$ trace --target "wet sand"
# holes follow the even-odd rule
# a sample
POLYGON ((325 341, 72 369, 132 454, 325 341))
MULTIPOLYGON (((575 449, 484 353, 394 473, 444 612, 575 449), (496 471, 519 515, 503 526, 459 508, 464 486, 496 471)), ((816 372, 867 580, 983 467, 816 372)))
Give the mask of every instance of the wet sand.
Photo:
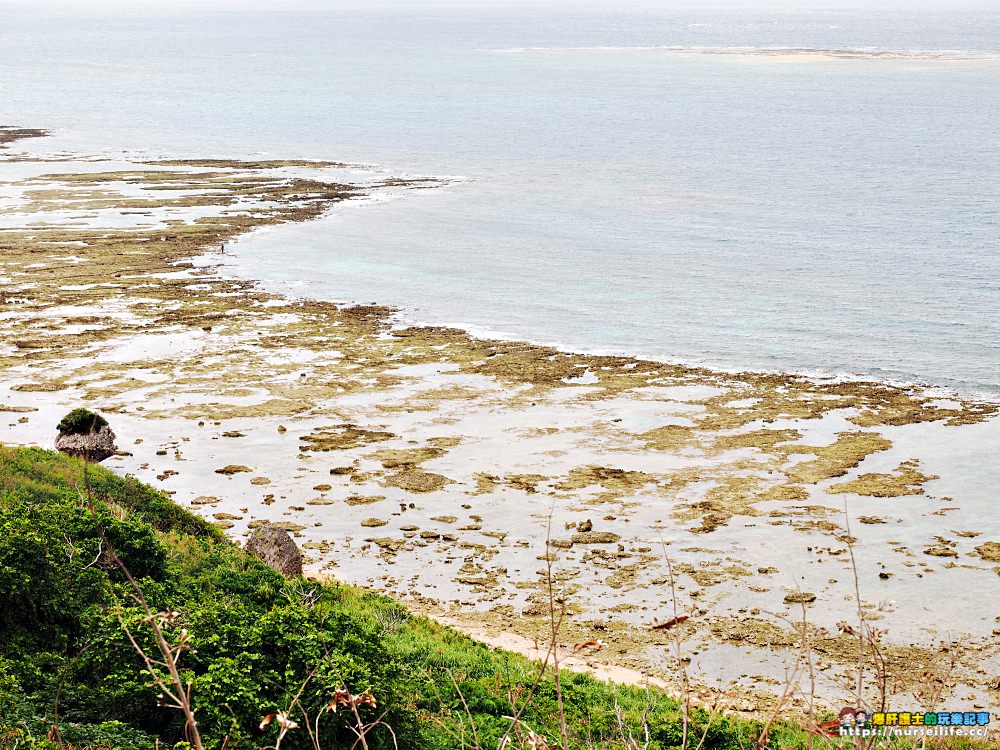
MULTIPOLYGON (((262 523, 279 523, 294 533, 313 571, 377 589, 492 641, 530 651, 549 628, 549 580, 563 618, 561 652, 588 641, 604 642, 576 657, 618 680, 643 675, 676 687, 675 635, 699 686, 730 690, 734 708, 753 711, 769 703, 797 659, 804 632, 816 665, 816 694, 834 704, 847 699, 858 642, 841 624, 858 624, 852 550, 866 619, 880 629, 898 693, 904 696, 930 672, 953 684, 964 704, 997 707, 1000 694, 989 686, 1000 674, 996 642, 1000 528, 992 519, 1000 434, 997 407, 923 389, 759 373, 725 373, 624 357, 586 356, 518 342, 480 340, 456 329, 403 326, 385 307, 360 307, 285 298, 219 275, 220 244, 236 254, 244 232, 312 219, 342 202, 387 190, 434 188, 434 180, 371 179, 353 184, 346 164, 188 160, 145 164, 18 153, 31 142, 0 149, 0 441, 51 446, 59 417, 81 403, 108 416, 122 451, 105 465, 148 481, 241 539, 262 523), (674 616, 674 592, 687 621, 666 631, 649 627, 674 616)), ((803 682, 797 705, 813 690, 803 682)))

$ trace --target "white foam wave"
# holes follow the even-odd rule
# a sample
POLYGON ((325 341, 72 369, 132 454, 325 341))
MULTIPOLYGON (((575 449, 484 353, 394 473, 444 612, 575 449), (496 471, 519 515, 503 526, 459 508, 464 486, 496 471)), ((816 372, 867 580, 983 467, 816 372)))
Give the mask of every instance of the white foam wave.
POLYGON ((839 48, 784 46, 763 47, 745 46, 730 46, 708 47, 673 45, 644 45, 630 46, 598 45, 594 46, 539 46, 484 49, 479 50, 498 53, 550 52, 659 52, 690 55, 717 55, 783 57, 789 56, 841 59, 960 61, 1000 61, 1000 52, 973 50, 905 50, 862 47, 856 48, 839 48))
MULTIPOLYGON (((790 369, 778 367, 742 366, 716 358, 680 357, 665 351, 654 351, 644 347, 624 348, 590 347, 550 338, 531 336, 460 320, 443 321, 412 307, 397 307, 391 317, 394 327, 421 326, 441 326, 460 329, 477 339, 525 343, 552 348, 559 351, 599 357, 618 357, 649 360, 666 365, 707 369, 717 373, 735 375, 749 372, 796 377, 819 384, 834 385, 846 383, 873 382, 905 390, 915 389, 927 397, 964 399, 986 403, 1000 403, 1000 394, 993 390, 972 387, 949 386, 920 379, 894 377, 878 369, 856 371, 813 369, 790 369)), ((341 304, 376 304, 370 301, 338 299, 332 301, 341 304)), ((308 300, 311 296, 309 290, 301 297, 308 300)))

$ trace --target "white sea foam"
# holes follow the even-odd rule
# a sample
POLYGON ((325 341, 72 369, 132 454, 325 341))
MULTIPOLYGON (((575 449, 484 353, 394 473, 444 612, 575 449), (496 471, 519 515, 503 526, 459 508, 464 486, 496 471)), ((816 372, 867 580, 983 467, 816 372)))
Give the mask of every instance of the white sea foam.
POLYGON ((484 49, 479 51, 502 53, 550 52, 660 52, 693 55, 718 55, 819 58, 872 60, 957 61, 1000 61, 1000 53, 989 51, 965 50, 880 49, 876 48, 838 48, 783 46, 729 46, 706 47, 678 45, 598 45, 594 46, 539 46, 484 49))

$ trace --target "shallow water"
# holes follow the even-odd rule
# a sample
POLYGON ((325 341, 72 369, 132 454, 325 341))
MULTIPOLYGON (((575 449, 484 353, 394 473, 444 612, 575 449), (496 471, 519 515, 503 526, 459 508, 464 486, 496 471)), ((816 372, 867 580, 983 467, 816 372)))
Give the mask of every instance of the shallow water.
POLYGON ((416 319, 589 350, 626 352, 725 367, 859 374, 1000 396, 1000 263, 998 253, 1000 22, 989 12, 750 12, 464 7, 291 7, 276 9, 61 9, 3 5, 0 41, 4 121, 55 128, 58 137, 33 147, 160 155, 310 157, 373 163, 394 174, 451 175, 465 178, 439 190, 410 191, 396 200, 345 205, 320 222, 259 233, 236 244, 236 272, 304 295, 397 304, 416 319))

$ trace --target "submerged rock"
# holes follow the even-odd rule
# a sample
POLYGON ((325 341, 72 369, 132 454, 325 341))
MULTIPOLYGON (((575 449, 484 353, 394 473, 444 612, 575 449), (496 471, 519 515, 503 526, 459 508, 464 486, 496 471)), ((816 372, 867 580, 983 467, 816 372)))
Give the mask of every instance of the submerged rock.
POLYGON ((991 562, 1000 562, 1000 543, 991 541, 988 541, 981 545, 976 547, 976 551, 982 559, 991 562))
POLYGON ((924 554, 931 556, 942 557, 958 557, 958 553, 945 543, 931 546, 924 550, 924 554))
POLYGON ((272 525, 267 525, 255 530, 246 546, 246 550, 255 555, 271 568, 287 577, 294 576, 302 574, 302 555, 288 531, 272 525))
POLYGON ((803 603, 810 603, 815 601, 817 597, 815 593, 809 592, 795 592, 787 594, 784 598, 784 603, 788 604, 803 603))
POLYGON ((615 543, 620 540, 620 536, 612 532, 602 531, 579 532, 572 535, 570 540, 575 544, 602 544, 615 543))
POLYGON ((116 454, 115 435, 106 420, 100 415, 83 408, 78 408, 66 415, 58 425, 58 434, 55 441, 55 448, 61 452, 87 461, 100 462, 116 454))
POLYGON ((238 473, 248 473, 253 471, 250 468, 242 465, 231 464, 215 470, 216 473, 228 476, 231 476, 238 473))

